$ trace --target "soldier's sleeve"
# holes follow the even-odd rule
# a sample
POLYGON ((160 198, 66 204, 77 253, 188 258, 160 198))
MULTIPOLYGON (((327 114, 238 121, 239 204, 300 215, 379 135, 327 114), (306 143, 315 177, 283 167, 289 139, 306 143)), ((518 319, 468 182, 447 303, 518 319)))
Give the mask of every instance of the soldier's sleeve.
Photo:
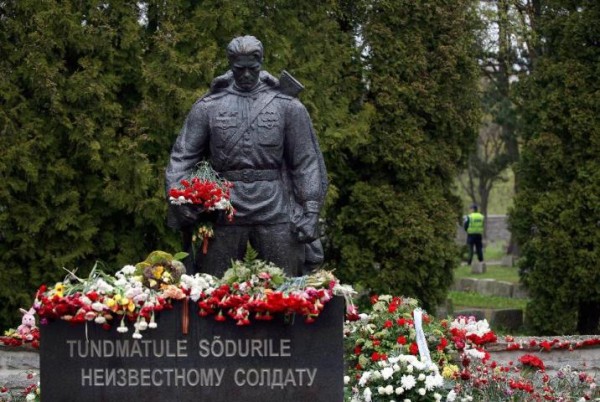
POLYGON ((326 183, 326 172, 319 162, 322 157, 312 125, 310 118, 306 109, 297 99, 291 99, 286 110, 285 133, 285 155, 292 182, 292 186, 296 200, 303 207, 305 212, 319 212, 324 194, 323 183, 326 183))
POLYGON ((172 188, 179 185, 180 181, 186 177, 194 169, 195 165, 205 157, 207 152, 209 136, 208 122, 207 103, 206 99, 202 99, 195 103, 187 117, 181 130, 172 148, 169 163, 166 170, 166 193, 172 188))

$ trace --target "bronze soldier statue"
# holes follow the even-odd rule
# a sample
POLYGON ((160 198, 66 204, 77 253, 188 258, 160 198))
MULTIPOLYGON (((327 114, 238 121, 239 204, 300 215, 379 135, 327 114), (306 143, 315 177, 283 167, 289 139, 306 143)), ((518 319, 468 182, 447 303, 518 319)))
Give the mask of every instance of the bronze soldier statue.
MULTIPOLYGON (((234 38, 226 49, 231 70, 213 81, 210 93, 202 97, 194 104, 172 149, 166 173, 167 192, 189 174, 200 160, 207 160, 222 177, 232 182, 231 201, 237 212, 231 223, 222 217, 217 218, 207 254, 197 253, 193 270, 220 276, 230 267, 232 259, 243 259, 248 241, 258 253, 260 258, 274 263, 291 276, 302 275, 305 264, 313 265, 322 261, 322 251, 318 237, 318 219, 327 188, 327 177, 322 155, 307 110, 294 95, 302 88, 291 76, 283 74, 281 81, 261 69, 263 58, 263 44, 252 35, 234 38)), ((169 225, 188 234, 199 216, 200 208, 188 205, 169 205, 169 225)))

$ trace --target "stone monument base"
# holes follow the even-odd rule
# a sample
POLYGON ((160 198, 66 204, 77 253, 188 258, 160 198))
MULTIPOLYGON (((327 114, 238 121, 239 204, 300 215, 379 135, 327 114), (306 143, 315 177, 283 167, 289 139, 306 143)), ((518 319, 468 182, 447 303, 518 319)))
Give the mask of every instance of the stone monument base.
POLYGON ((320 317, 313 324, 305 324, 300 316, 290 322, 280 316, 271 321, 254 321, 248 326, 236 326, 235 321, 216 322, 212 316, 204 318, 198 317, 196 303, 190 303, 189 331, 185 336, 182 331, 182 302, 175 302, 173 310, 163 311, 157 317, 158 328, 142 331, 143 339, 133 339, 131 327, 128 333, 117 333, 115 323, 109 332, 94 323, 73 325, 61 320, 42 326, 40 352, 41 384, 43 400, 51 402, 113 402, 119 400, 130 402, 200 401, 221 402, 278 402, 285 401, 338 402, 343 400, 343 338, 344 300, 339 296, 327 303, 320 317))

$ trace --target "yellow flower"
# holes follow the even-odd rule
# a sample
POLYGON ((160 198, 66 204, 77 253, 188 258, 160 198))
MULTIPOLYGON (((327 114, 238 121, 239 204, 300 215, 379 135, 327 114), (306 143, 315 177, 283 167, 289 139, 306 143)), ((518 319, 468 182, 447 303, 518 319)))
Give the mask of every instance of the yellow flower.
POLYGON ((133 312, 135 309, 135 303, 132 301, 130 301, 127 307, 127 309, 131 312, 133 312))
POLYGON ((54 289, 56 295, 59 297, 63 297, 64 291, 64 284, 61 282, 57 282, 54 289))
MULTIPOLYGON (((114 307, 117 303, 114 298, 109 298, 104 301, 105 305, 110 308, 114 307)), ((115 298, 118 296, 121 297, 118 295, 116 295, 115 298)))
POLYGON ((164 267, 161 265, 157 265, 153 270, 153 277, 156 279, 160 279, 162 276, 164 271, 164 267))
POLYGON ((130 300, 128 298, 124 297, 123 296, 119 302, 122 306, 125 306, 129 304, 130 302, 130 300))
POLYGON ((442 370, 442 376, 447 379, 451 379, 455 377, 455 375, 459 372, 459 368, 455 365, 449 364, 450 365, 445 365, 442 370))

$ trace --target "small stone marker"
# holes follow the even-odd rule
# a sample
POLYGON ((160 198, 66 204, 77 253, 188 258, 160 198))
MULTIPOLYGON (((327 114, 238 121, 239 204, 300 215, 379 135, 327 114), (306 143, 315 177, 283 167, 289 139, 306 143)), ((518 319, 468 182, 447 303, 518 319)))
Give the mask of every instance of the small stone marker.
POLYGON ((487 268, 485 262, 473 262, 471 265, 471 273, 474 274, 482 274, 486 272, 487 270, 487 268))
POLYGON ((143 339, 132 339, 131 323, 129 332, 121 334, 116 331, 117 324, 109 331, 105 331, 97 324, 72 325, 63 321, 57 321, 41 327, 40 362, 43 399, 49 402, 100 401, 113 402, 119 400, 130 402, 200 401, 223 402, 279 402, 283 401, 338 402, 343 400, 343 337, 344 299, 335 296, 313 324, 305 324, 299 315, 293 323, 286 323, 282 316, 270 321, 254 321, 248 326, 236 326, 234 321, 216 322, 212 316, 205 318, 198 317, 196 305, 190 302, 190 318, 188 335, 182 334, 182 302, 174 302, 174 310, 161 312, 157 317, 158 328, 142 331, 143 339))

